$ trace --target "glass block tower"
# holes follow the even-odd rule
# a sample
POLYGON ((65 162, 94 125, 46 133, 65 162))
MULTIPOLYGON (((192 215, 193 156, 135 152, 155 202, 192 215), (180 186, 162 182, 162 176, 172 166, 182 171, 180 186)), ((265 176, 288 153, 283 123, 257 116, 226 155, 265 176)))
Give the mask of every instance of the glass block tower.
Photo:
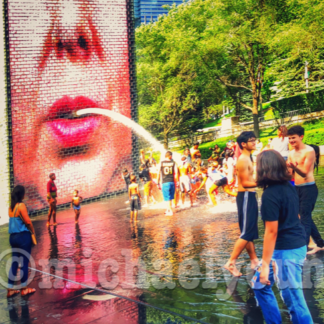
POLYGON ((147 23, 156 21, 160 15, 167 14, 168 10, 163 8, 162 6, 166 5, 170 5, 170 6, 174 3, 178 5, 184 2, 181 0, 134 0, 134 10, 136 25, 137 26, 142 23, 147 23))

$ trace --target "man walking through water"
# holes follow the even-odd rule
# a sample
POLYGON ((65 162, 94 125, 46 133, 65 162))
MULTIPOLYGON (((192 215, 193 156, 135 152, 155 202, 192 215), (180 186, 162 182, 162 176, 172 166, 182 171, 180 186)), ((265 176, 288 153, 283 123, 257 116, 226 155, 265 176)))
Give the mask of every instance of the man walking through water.
POLYGON ((318 190, 314 178, 314 167, 316 158, 314 149, 310 146, 306 145, 302 142, 304 135, 304 128, 300 126, 293 126, 288 131, 289 142, 293 149, 293 150, 289 152, 287 164, 294 174, 295 185, 299 199, 299 213, 301 221, 305 228, 307 246, 311 235, 317 246, 306 254, 314 254, 319 251, 324 249, 324 242, 312 218, 312 212, 315 206, 318 194, 318 190))
POLYGON ((166 216, 173 216, 172 205, 172 200, 174 199, 175 191, 175 181, 179 182, 179 175, 178 168, 176 164, 172 159, 172 151, 167 151, 165 155, 166 160, 162 161, 160 164, 160 170, 159 170, 157 182, 160 183, 160 178, 162 174, 162 192, 164 200, 170 204, 165 212, 166 216))
POLYGON ((239 238, 236 242, 230 258, 224 266, 232 275, 238 277, 243 274, 236 268, 236 261, 244 249, 246 249, 250 257, 251 263, 251 268, 254 269, 259 263, 255 250, 253 240, 258 239, 258 206, 255 189, 257 185, 253 177, 253 166, 251 154, 256 148, 256 137, 254 132, 246 131, 241 133, 237 139, 237 142, 242 152, 238 160, 236 165, 238 181, 238 194, 236 199, 238 211, 239 223, 241 234, 239 238))

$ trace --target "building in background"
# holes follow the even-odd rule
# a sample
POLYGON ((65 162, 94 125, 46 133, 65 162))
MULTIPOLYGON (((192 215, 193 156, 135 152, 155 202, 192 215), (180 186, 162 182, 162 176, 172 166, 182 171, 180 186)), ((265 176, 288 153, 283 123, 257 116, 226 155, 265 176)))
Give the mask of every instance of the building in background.
POLYGON ((182 4, 184 2, 181 0, 134 0, 134 12, 136 24, 136 26, 138 26, 142 23, 147 23, 156 21, 160 15, 166 14, 169 13, 167 9, 163 8, 164 5, 168 5, 172 6, 175 2, 176 5, 182 4))

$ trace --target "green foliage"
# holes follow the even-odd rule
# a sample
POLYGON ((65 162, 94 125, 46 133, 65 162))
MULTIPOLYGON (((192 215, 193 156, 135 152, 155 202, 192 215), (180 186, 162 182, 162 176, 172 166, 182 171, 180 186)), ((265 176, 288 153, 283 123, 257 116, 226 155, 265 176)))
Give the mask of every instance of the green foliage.
POLYGON ((310 108, 312 112, 324 110, 324 91, 316 91, 318 92, 305 93, 291 97, 285 98, 275 101, 271 102, 271 106, 275 109, 277 113, 281 114, 289 111, 296 110, 305 110, 306 108, 310 108))
POLYGON ((324 128, 320 129, 312 130, 305 132, 304 142, 308 144, 323 145, 324 145, 324 128))
MULTIPOLYGON (((240 116, 240 121, 251 120, 253 111, 254 117, 260 108, 260 102, 269 101, 273 85, 278 88, 277 97, 288 97, 305 92, 304 67, 305 60, 309 61, 309 88, 311 92, 324 88, 324 2, 316 0, 271 0, 267 1, 247 0, 197 0, 170 7, 168 15, 160 17, 157 22, 140 26, 136 31, 138 96, 139 102, 139 122, 156 136, 167 141, 169 135, 191 133, 211 119, 211 115, 221 114, 223 104, 235 109, 235 114, 240 116)), ((323 109, 323 99, 312 97, 311 93, 306 99, 294 99, 283 109, 295 110, 297 105, 312 105, 313 110, 323 109)))
POLYGON ((277 97, 289 97, 301 93, 305 93, 306 88, 304 76, 305 76, 305 61, 309 62, 309 88, 312 92, 324 88, 324 62, 323 64, 324 52, 324 5, 323 1, 313 0, 291 0, 289 1, 284 1, 286 4, 285 15, 288 19, 280 19, 281 23, 276 26, 272 31, 272 38, 269 44, 276 55, 276 59, 266 72, 265 78, 275 80, 279 82, 278 87, 277 97))
POLYGON ((207 159, 211 156, 211 152, 210 148, 212 148, 217 144, 221 149, 222 150, 226 147, 226 143, 230 140, 234 140, 235 138, 234 136, 230 136, 228 137, 220 138, 212 142, 204 143, 199 146, 199 149, 201 153, 202 157, 202 159, 207 159))

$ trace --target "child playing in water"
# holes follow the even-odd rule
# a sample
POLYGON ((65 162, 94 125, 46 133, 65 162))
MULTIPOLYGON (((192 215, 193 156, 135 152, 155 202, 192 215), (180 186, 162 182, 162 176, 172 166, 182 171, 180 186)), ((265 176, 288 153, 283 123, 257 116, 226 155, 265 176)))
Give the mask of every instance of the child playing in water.
POLYGON ((82 197, 78 196, 78 190, 74 190, 73 195, 73 196, 71 204, 71 208, 73 208, 75 213, 75 223, 78 223, 79 215, 80 217, 81 207, 81 203, 83 199, 82 197))
POLYGON ((141 201, 141 196, 139 190, 138 185, 136 182, 136 177, 135 175, 131 175, 130 177, 131 183, 129 186, 128 190, 130 203, 131 211, 131 217, 130 221, 132 221, 134 217, 134 222, 138 221, 137 220, 138 210, 141 210, 141 204, 140 199, 141 201))

